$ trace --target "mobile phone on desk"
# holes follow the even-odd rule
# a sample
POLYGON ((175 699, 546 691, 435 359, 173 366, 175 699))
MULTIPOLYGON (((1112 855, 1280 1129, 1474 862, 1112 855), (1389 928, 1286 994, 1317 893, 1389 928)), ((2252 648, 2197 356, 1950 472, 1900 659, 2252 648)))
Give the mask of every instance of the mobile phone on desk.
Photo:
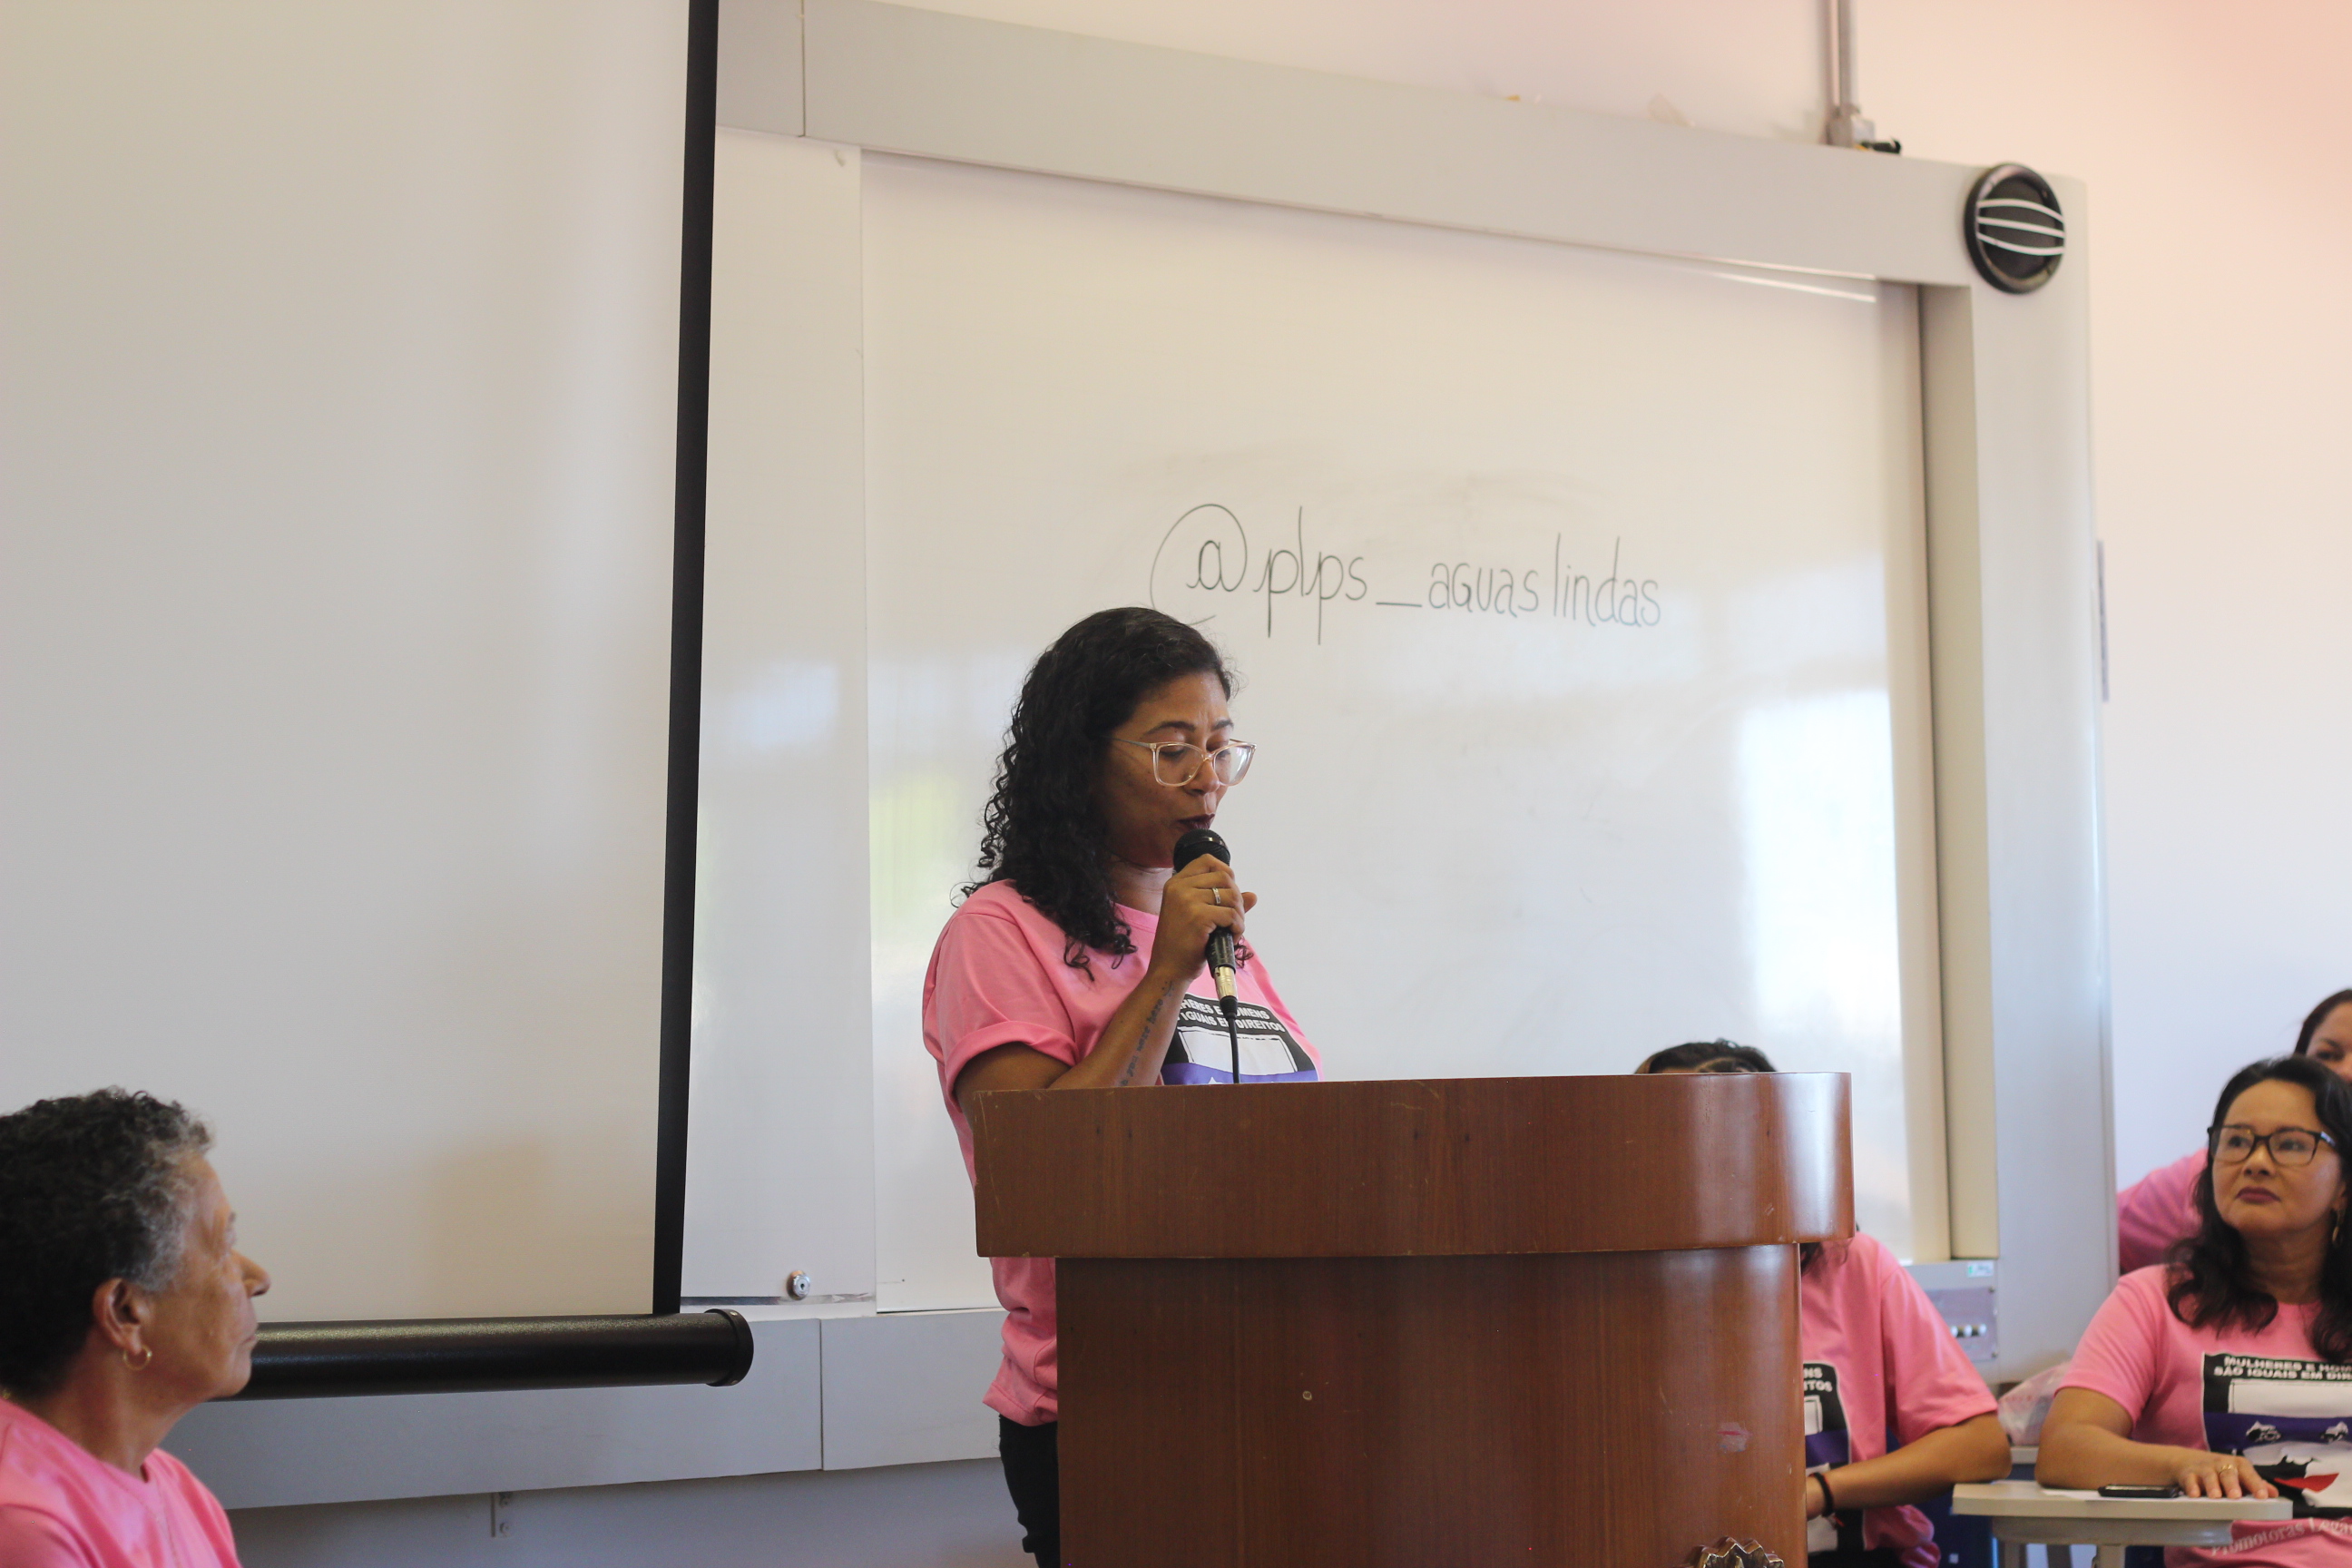
POLYGON ((2183 1494, 2178 1485, 2163 1484, 2159 1485, 2107 1485, 2098 1489, 2097 1495, 2103 1498, 2128 1500, 2161 1500, 2178 1498, 2183 1494))

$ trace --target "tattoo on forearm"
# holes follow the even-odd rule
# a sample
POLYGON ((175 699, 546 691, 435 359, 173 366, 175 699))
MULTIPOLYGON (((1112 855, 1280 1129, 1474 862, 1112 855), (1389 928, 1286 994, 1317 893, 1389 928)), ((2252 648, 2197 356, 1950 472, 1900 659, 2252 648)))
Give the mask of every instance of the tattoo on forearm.
POLYGON ((1175 983, 1171 981, 1162 988, 1143 1021, 1138 1038, 1118 1077, 1117 1085, 1123 1087, 1131 1085, 1139 1072, 1150 1045, 1157 1023, 1164 1009, 1169 996, 1175 988, 1175 983))

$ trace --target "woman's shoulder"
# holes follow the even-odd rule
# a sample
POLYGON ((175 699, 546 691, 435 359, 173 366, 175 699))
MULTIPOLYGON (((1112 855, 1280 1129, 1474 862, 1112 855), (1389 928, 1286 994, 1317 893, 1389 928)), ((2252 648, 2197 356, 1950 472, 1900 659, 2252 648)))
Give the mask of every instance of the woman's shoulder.
POLYGON ((1043 966, 1059 966, 1067 941, 1060 926, 1020 894, 1010 881, 999 880, 978 887, 962 900, 943 926, 934 950, 932 970, 935 976, 944 970, 976 966, 990 968, 1018 958, 1043 966))
POLYGON ((0 1505, 41 1494, 63 1478, 71 1477, 97 1462, 52 1426, 15 1403, 0 1398, 0 1505))
POLYGON ((2095 1318, 2111 1326, 2122 1321, 2160 1329, 2165 1321, 2173 1317, 2169 1296, 2173 1275, 2168 1265, 2158 1264, 2133 1269, 2121 1276, 2095 1318))
POLYGON ((1034 908, 1020 896, 1011 880, 1000 879, 983 883, 975 888, 961 900, 950 921, 971 916, 982 918, 1017 918, 1018 912, 1024 910, 1035 915, 1034 908))
POLYGON ((1814 1261, 1801 1270, 1801 1282, 1807 1312, 1843 1322, 1856 1331, 1885 1316, 1891 1300, 1912 1285, 1909 1277, 1887 1247, 1858 1229, 1846 1237, 1824 1241, 1814 1261))
POLYGON ((177 1492, 201 1519, 208 1521, 218 1521, 223 1529, 226 1528, 226 1512, 215 1497, 199 1478, 175 1456, 158 1447, 150 1456, 145 1468, 147 1479, 151 1483, 177 1492))
POLYGON ((174 1490, 199 1497, 209 1503, 214 1502, 213 1494, 185 1464, 169 1452, 160 1447, 151 1452, 143 1468, 146 1479, 152 1484, 165 1486, 174 1490))
POLYGON ((1859 1266, 1876 1274, 1901 1273, 1901 1266, 1889 1248, 1866 1232, 1858 1228, 1842 1243, 1831 1243, 1831 1248, 1841 1251, 1844 1264, 1849 1267, 1859 1266))
MULTIPOLYGON (((129 1476, 104 1464, 45 1421, 5 1401, 0 1401, 0 1516, 9 1523, 8 1545, 29 1552, 19 1538, 44 1540, 54 1531, 74 1539, 119 1512, 136 1482, 129 1476)), ((14 1568, 20 1557, 0 1552, 0 1561, 14 1568)), ((37 1563, 47 1560, 32 1553, 25 1559, 37 1563)))
POLYGON ((1896 1254, 1876 1238, 1858 1229, 1843 1243, 1830 1243, 1825 1248, 1823 1260, 1843 1276, 1843 1289, 1859 1301, 1867 1300, 1868 1307, 1857 1305, 1855 1310, 1876 1311, 1883 1325, 1930 1323, 1940 1335, 1945 1331, 1941 1313, 1896 1254))
POLYGON ((1845 1237, 1822 1241, 1818 1258, 1811 1270, 1823 1281, 1866 1288, 1880 1288, 1893 1276, 1908 1277, 1890 1250, 1870 1235, 1857 1228, 1845 1237))
POLYGON ((1059 942, 1059 927, 1016 890, 1008 879, 982 884, 961 899, 943 928, 942 942, 950 935, 967 934, 984 930, 1017 931, 1026 935, 1049 935, 1059 942))

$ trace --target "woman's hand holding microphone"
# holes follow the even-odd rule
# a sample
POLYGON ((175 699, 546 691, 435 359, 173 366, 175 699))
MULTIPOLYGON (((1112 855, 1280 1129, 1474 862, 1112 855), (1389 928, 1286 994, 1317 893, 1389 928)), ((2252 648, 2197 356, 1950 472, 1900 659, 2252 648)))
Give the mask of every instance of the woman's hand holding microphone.
POLYGON ((1164 887, 1159 923, 1152 945, 1150 967, 1165 975, 1181 974, 1188 980, 1199 973, 1209 939, 1219 928, 1230 931, 1238 941, 1243 936, 1246 914, 1257 897, 1240 889, 1232 868, 1213 856, 1203 856, 1186 867, 1178 868, 1164 887))

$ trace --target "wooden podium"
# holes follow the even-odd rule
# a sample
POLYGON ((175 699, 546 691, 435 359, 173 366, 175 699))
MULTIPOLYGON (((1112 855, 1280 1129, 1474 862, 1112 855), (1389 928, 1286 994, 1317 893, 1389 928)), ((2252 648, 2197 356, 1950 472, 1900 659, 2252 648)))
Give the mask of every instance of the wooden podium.
POLYGON ((1364 1082, 989 1093, 975 1100, 978 1243, 982 1255, 1057 1257, 1064 1559, 1078 1568, 1673 1568, 1694 1547, 1732 1534, 1804 1561, 1796 1243, 1852 1230, 1847 1080, 1841 1075, 1720 1075, 1364 1082))

